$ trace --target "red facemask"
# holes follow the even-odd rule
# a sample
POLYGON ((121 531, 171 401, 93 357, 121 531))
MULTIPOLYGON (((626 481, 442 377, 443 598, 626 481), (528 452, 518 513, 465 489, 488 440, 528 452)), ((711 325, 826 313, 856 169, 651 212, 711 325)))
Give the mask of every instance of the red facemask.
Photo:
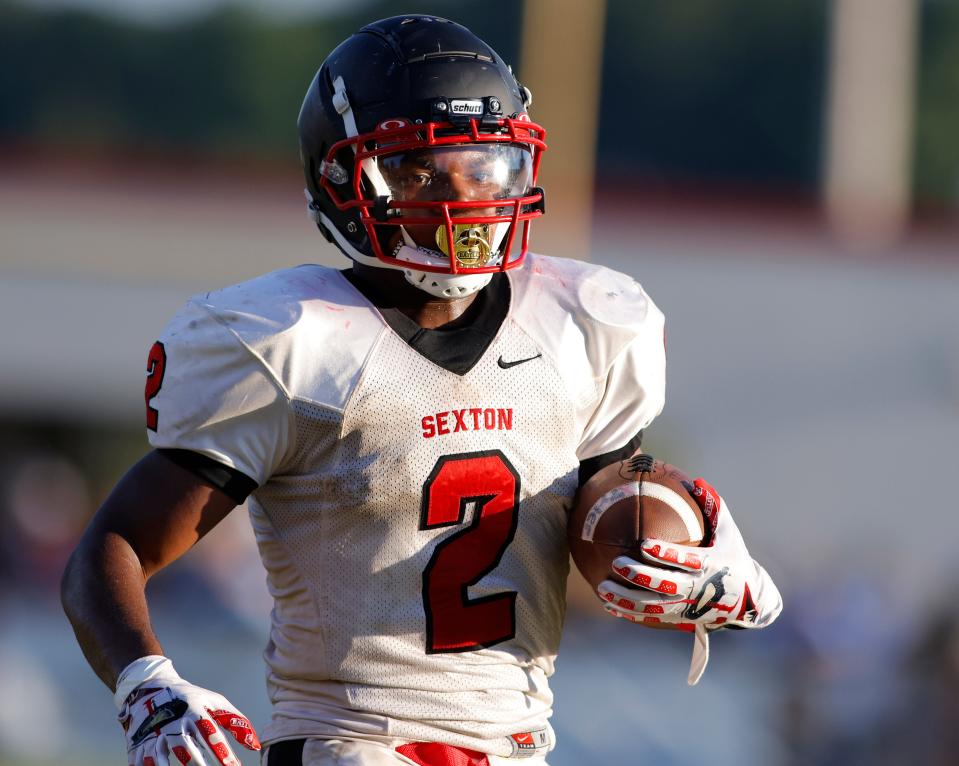
POLYGON ((340 211, 356 209, 379 261, 406 268, 410 262, 393 257, 390 243, 400 240, 433 252, 439 257, 417 265, 418 270, 451 274, 484 274, 520 267, 528 251, 530 221, 543 215, 543 192, 535 186, 542 153, 546 149, 545 130, 522 115, 520 119, 472 120, 460 125, 440 122, 413 124, 404 118, 382 121, 376 131, 338 141, 329 150, 320 169, 320 185, 340 211), (342 194, 350 177, 337 157, 348 157, 353 152, 352 194, 342 194), (520 224, 523 230, 515 247, 520 224))

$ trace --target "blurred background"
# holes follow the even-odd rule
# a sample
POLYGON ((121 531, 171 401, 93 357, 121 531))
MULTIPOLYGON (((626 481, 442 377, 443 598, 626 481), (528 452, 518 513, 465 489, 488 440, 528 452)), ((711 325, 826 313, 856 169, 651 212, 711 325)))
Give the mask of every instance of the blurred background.
MULTIPOLYGON (((304 261, 346 266, 305 217, 294 121, 306 86, 331 47, 368 21, 398 13, 431 12, 465 23, 497 49, 534 93, 533 116, 551 132, 543 170, 551 214, 533 227, 534 249, 603 263, 637 277, 668 316, 669 392, 666 410, 647 433, 646 450, 712 480, 728 499, 752 552, 778 580, 787 609, 768 631, 714 636, 711 665, 699 687, 687 689, 688 638, 640 629, 604 617, 575 574, 570 581, 571 608, 555 681, 557 745, 552 766, 590 763, 827 765, 956 763, 959 758, 959 567, 953 552, 959 526, 954 509, 959 429, 959 3, 954 0, 645 0, 467 0, 430 2, 381 0, 0 0, 0 691, 0 765, 7 766, 126 764, 109 694, 85 664, 58 602, 58 576, 83 526, 127 466, 146 452, 142 392, 146 353, 166 321, 189 295, 304 261)), ((156 631, 184 677, 222 692, 261 725, 269 717, 261 660, 271 608, 244 513, 238 512, 150 585, 156 631)))

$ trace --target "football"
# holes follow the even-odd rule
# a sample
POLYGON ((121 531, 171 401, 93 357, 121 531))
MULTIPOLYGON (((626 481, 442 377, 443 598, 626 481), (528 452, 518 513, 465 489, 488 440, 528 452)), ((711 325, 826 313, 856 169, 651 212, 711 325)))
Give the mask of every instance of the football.
POLYGON ((699 507, 683 483, 692 486, 690 478, 677 468, 645 454, 637 454, 625 460, 608 465, 591 477, 579 492, 568 526, 568 537, 571 556, 577 568, 594 590, 604 580, 612 578, 611 563, 617 556, 626 555, 643 562, 639 544, 645 538, 655 538, 686 545, 701 545, 704 535, 704 520, 699 507))

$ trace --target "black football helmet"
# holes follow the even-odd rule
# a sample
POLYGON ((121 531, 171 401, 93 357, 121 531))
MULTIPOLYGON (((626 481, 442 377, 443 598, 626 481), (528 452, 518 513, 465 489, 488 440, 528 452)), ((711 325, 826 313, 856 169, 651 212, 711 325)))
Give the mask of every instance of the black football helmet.
POLYGON ((530 221, 545 212, 543 191, 535 186, 546 130, 529 120, 530 91, 518 83, 512 71, 492 49, 463 26, 435 16, 413 15, 388 18, 368 25, 339 45, 325 60, 308 89, 298 119, 299 142, 310 212, 323 234, 355 262, 403 270, 411 283, 439 297, 458 297, 482 288, 495 272, 521 266, 528 249, 530 221))

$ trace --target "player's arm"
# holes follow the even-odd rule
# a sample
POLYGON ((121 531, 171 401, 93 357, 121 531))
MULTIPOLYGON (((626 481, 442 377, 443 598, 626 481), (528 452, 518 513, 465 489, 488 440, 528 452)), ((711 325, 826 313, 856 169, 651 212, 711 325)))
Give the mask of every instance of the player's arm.
POLYGON ((260 747, 249 721, 222 696, 183 680, 166 657, 152 628, 145 593, 147 579, 186 552, 252 491, 276 472, 290 442, 291 416, 286 391, 264 359, 247 345, 245 338, 264 336, 264 322, 244 292, 242 313, 229 308, 237 296, 229 293, 226 307, 203 296, 188 302, 171 321, 148 355, 145 396, 148 433, 154 451, 130 470, 97 513, 71 559, 63 579, 63 603, 85 655, 101 679, 111 687, 127 741, 128 763, 134 766, 158 766, 179 761, 197 766, 239 766, 223 732, 227 731, 250 750, 260 747))
POLYGON ((240 764, 223 735, 224 729, 248 749, 259 750, 259 743, 250 721, 222 696, 182 680, 166 657, 152 628, 144 588, 150 577, 184 554, 237 505, 237 498, 174 461, 162 452, 153 451, 129 470, 96 514, 69 561, 62 580, 62 601, 81 647, 93 670, 112 690, 126 736, 129 762, 135 766, 172 762, 233 766, 240 764))
POLYGON ((96 674, 113 691, 120 672, 134 660, 144 656, 162 654, 161 646, 151 627, 145 594, 146 580, 184 554, 236 506, 235 500, 155 450, 133 466, 117 485, 89 525, 69 561, 62 579, 62 602, 84 654, 96 674))
MULTIPOLYGON (((643 625, 648 614, 656 614, 656 627, 670 625, 696 634, 696 644, 688 681, 695 683, 704 670, 708 655, 708 631, 720 627, 762 627, 772 622, 782 609, 779 593, 767 572, 751 558, 730 514, 713 489, 698 479, 695 496, 703 511, 710 533, 706 548, 685 548, 655 540, 643 541, 643 562, 625 558, 614 560, 610 579, 600 584, 599 593, 609 613, 643 625), (646 591, 626 590, 623 580, 646 591), (646 599, 636 593, 648 592, 646 599)), ((661 410, 665 399, 665 340, 664 317, 642 293, 647 303, 636 302, 631 339, 612 361, 605 373, 606 386, 580 445, 581 483, 590 475, 588 468, 591 462, 604 462, 604 457, 651 423, 661 410)))

